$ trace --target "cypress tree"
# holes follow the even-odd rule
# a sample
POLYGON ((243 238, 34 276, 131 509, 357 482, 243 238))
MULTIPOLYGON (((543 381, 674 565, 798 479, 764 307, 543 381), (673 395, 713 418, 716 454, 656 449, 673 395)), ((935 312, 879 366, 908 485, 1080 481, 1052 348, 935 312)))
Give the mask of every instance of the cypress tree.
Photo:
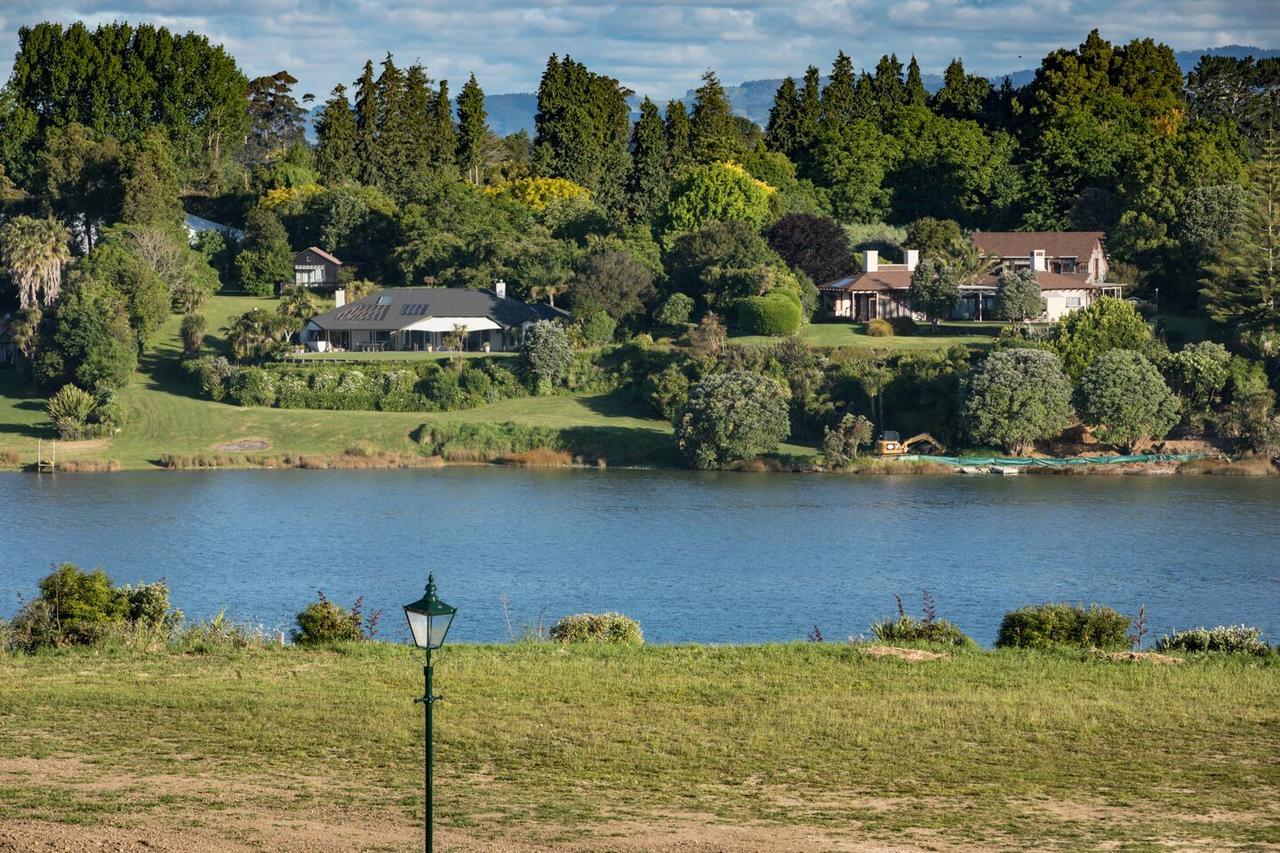
POLYGON ((703 76, 703 83, 696 92, 697 98, 691 117, 691 140, 694 159, 701 163, 740 159, 742 153, 737 131, 737 126, 726 94, 714 71, 708 70, 703 76))
POLYGON ((824 128, 838 128, 854 118, 854 104, 856 77, 851 58, 840 50, 834 62, 827 86, 822 90, 821 103, 821 122, 824 128))
POLYGON ((377 80, 378 129, 377 144, 378 166, 382 185, 387 188, 400 188, 413 166, 413 143, 409 110, 409 100, 404 73, 395 65, 392 55, 389 51, 382 64, 382 71, 377 80))
POLYGON ((568 56, 561 60, 552 54, 539 87, 534 160, 534 168, 538 174, 572 180, 590 189, 598 202, 608 209, 616 210, 622 201, 628 166, 627 146, 630 130, 629 109, 625 100, 629 93, 615 79, 594 73, 568 56))
POLYGON ((816 137, 821 115, 821 102, 820 73, 817 67, 812 65, 807 68, 800 96, 797 123, 797 150, 806 152, 811 148, 816 137))
POLYGON ((854 119, 877 119, 879 115, 873 80, 870 74, 864 71, 859 76, 854 93, 852 113, 854 119))
POLYGON ((673 100, 668 102, 665 121, 665 127, 669 167, 674 170, 692 160, 691 125, 683 100, 673 100))
POLYGON ((404 81, 403 119, 405 152, 408 159, 406 166, 411 170, 423 169, 433 162, 433 117, 434 95, 422 64, 416 63, 407 70, 404 81))
POLYGON ((881 58, 877 65, 872 83, 877 105, 883 114, 891 112, 906 101, 906 93, 902 78, 903 68, 895 53, 881 58))
POLYGON ((786 77, 776 92, 765 133, 766 142, 772 150, 779 151, 794 159, 799 143, 799 124, 801 105, 800 96, 793 78, 786 77))
POLYGON ((667 197, 669 185, 669 174, 667 168, 668 150, 663 120, 656 105, 646 96, 641 105, 639 118, 635 124, 632 139, 632 163, 627 185, 631 207, 637 220, 644 221, 650 219, 667 197))
POLYGON ((488 135, 487 116, 484 104, 484 94, 473 73, 461 90, 458 100, 458 121, 457 164, 465 180, 478 184, 481 178, 481 169, 484 159, 484 146, 488 135))
POLYGON ((905 100, 908 105, 917 106, 925 106, 927 102, 927 93, 924 87, 918 62, 913 54, 908 66, 905 88, 905 100))
POLYGON ((372 61, 367 59, 361 78, 355 84, 357 88, 355 105, 356 121, 356 173, 361 183, 372 186, 378 185, 380 181, 378 157, 378 101, 372 61))
POLYGON ((357 129, 355 117, 346 94, 346 87, 339 83, 335 88, 316 121, 317 144, 315 154, 315 167, 322 181, 328 186, 355 179, 357 173, 356 146, 357 129))
POLYGON ((432 102, 429 120, 429 132, 430 143, 428 155, 429 162, 436 168, 454 165, 458 143, 458 137, 453 118, 452 107, 448 92, 448 81, 442 79, 432 102))

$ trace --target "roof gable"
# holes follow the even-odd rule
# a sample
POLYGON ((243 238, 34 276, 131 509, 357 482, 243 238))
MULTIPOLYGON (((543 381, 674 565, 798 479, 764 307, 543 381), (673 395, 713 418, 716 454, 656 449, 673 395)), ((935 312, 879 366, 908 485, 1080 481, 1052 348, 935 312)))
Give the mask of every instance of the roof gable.
POLYGON ((975 232, 971 238, 974 245, 984 254, 1010 258, 1029 257, 1032 251, 1044 250, 1046 258, 1076 258, 1081 264, 1088 260, 1095 249, 1101 246, 1105 235, 1100 231, 1013 232, 993 232, 975 232))
POLYGON ((309 252, 318 256, 324 260, 339 266, 343 266, 343 262, 327 252, 317 247, 312 246, 294 255, 296 263, 299 257, 309 252))
POLYGON ((529 304, 513 298, 499 297, 494 291, 468 288, 393 288, 375 293, 315 317, 311 322, 325 329, 354 329, 397 330, 431 317, 484 318, 506 327, 518 326, 522 323, 568 316, 565 312, 550 306, 529 304))

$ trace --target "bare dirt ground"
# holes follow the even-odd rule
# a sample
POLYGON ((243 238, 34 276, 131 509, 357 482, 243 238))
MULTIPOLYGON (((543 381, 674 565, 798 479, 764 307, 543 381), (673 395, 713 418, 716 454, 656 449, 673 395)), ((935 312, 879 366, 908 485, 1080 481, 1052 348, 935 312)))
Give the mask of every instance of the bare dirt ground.
POLYGON ((271 448, 271 442, 263 438, 253 438, 241 438, 222 444, 217 445, 213 449, 219 452, 259 451, 271 448))
POLYGON ((872 645, 874 646, 857 646, 858 650, 861 654, 873 657, 890 657, 910 662, 923 662, 937 660, 946 657, 946 655, 925 650, 872 645))

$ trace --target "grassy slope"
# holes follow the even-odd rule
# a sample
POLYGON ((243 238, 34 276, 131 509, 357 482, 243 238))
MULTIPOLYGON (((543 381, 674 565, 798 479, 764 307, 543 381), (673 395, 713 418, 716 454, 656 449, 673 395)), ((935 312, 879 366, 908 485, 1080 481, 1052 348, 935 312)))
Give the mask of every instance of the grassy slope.
MULTIPOLYGON (((624 821, 669 825, 680 818, 755 826, 808 825, 845 840, 964 849, 976 846, 1097 848, 1104 841, 1201 849, 1280 842, 1280 668, 1229 660, 1174 666, 1098 662, 1083 654, 965 653, 927 664, 865 658, 846 644, 722 647, 575 648, 522 644, 447 647, 438 664, 436 690, 449 696, 437 712, 437 818, 456 840, 503 839, 533 844, 613 832, 624 821)), ((320 805, 335 828, 382 827, 411 844, 420 818, 421 709, 409 700, 421 692, 420 659, 401 646, 368 645, 339 652, 284 650, 197 655, 77 652, 0 660, 0 821, 26 819, 174 828, 205 824, 214 843, 242 812, 271 818, 254 824, 282 829, 320 805)))
MULTIPOLYGON (((809 324, 802 328, 800 334, 801 338, 811 345, 822 347, 857 347, 896 350, 920 350, 942 348, 958 345, 974 348, 984 348, 992 343, 993 330, 998 331, 998 326, 983 324, 949 323, 942 326, 940 334, 930 334, 926 328, 922 328, 919 334, 909 336, 871 337, 865 333, 863 324, 833 322, 809 324)), ((779 338, 764 336, 740 336, 730 339, 735 343, 758 344, 775 344, 779 338)))
MULTIPOLYGON (((394 453, 416 450, 409 433, 425 422, 513 422, 560 428, 586 428, 597 432, 602 447, 647 447, 655 463, 673 463, 669 423, 649 418, 624 401, 610 397, 555 397, 511 400, 463 412, 415 413, 347 412, 245 408, 201 399, 178 366, 180 317, 171 317, 160 334, 158 345, 144 357, 135 378, 122 393, 130 412, 130 421, 122 434, 105 442, 90 442, 88 446, 60 443, 59 458, 113 459, 126 468, 149 468, 162 453, 189 454, 208 452, 220 443, 247 437, 268 439, 272 453, 338 454, 362 438, 394 453)), ((43 400, 23 398, 14 371, 0 371, 0 451, 18 451, 24 463, 34 462, 37 438, 53 438, 43 413, 43 400)), ((243 296, 218 296, 206 308, 210 345, 220 346, 219 332, 231 318, 254 307, 273 310, 274 300, 243 296)), ((805 448, 783 446, 783 453, 804 454, 805 448)))

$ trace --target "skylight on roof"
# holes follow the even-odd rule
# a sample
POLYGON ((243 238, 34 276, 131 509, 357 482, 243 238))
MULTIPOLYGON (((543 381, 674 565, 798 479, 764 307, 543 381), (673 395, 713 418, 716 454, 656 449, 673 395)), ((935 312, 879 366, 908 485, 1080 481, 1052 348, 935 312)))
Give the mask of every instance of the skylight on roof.
POLYGON ((378 299, 377 304, 383 306, 391 304, 392 300, 392 296, 380 296, 378 299))

